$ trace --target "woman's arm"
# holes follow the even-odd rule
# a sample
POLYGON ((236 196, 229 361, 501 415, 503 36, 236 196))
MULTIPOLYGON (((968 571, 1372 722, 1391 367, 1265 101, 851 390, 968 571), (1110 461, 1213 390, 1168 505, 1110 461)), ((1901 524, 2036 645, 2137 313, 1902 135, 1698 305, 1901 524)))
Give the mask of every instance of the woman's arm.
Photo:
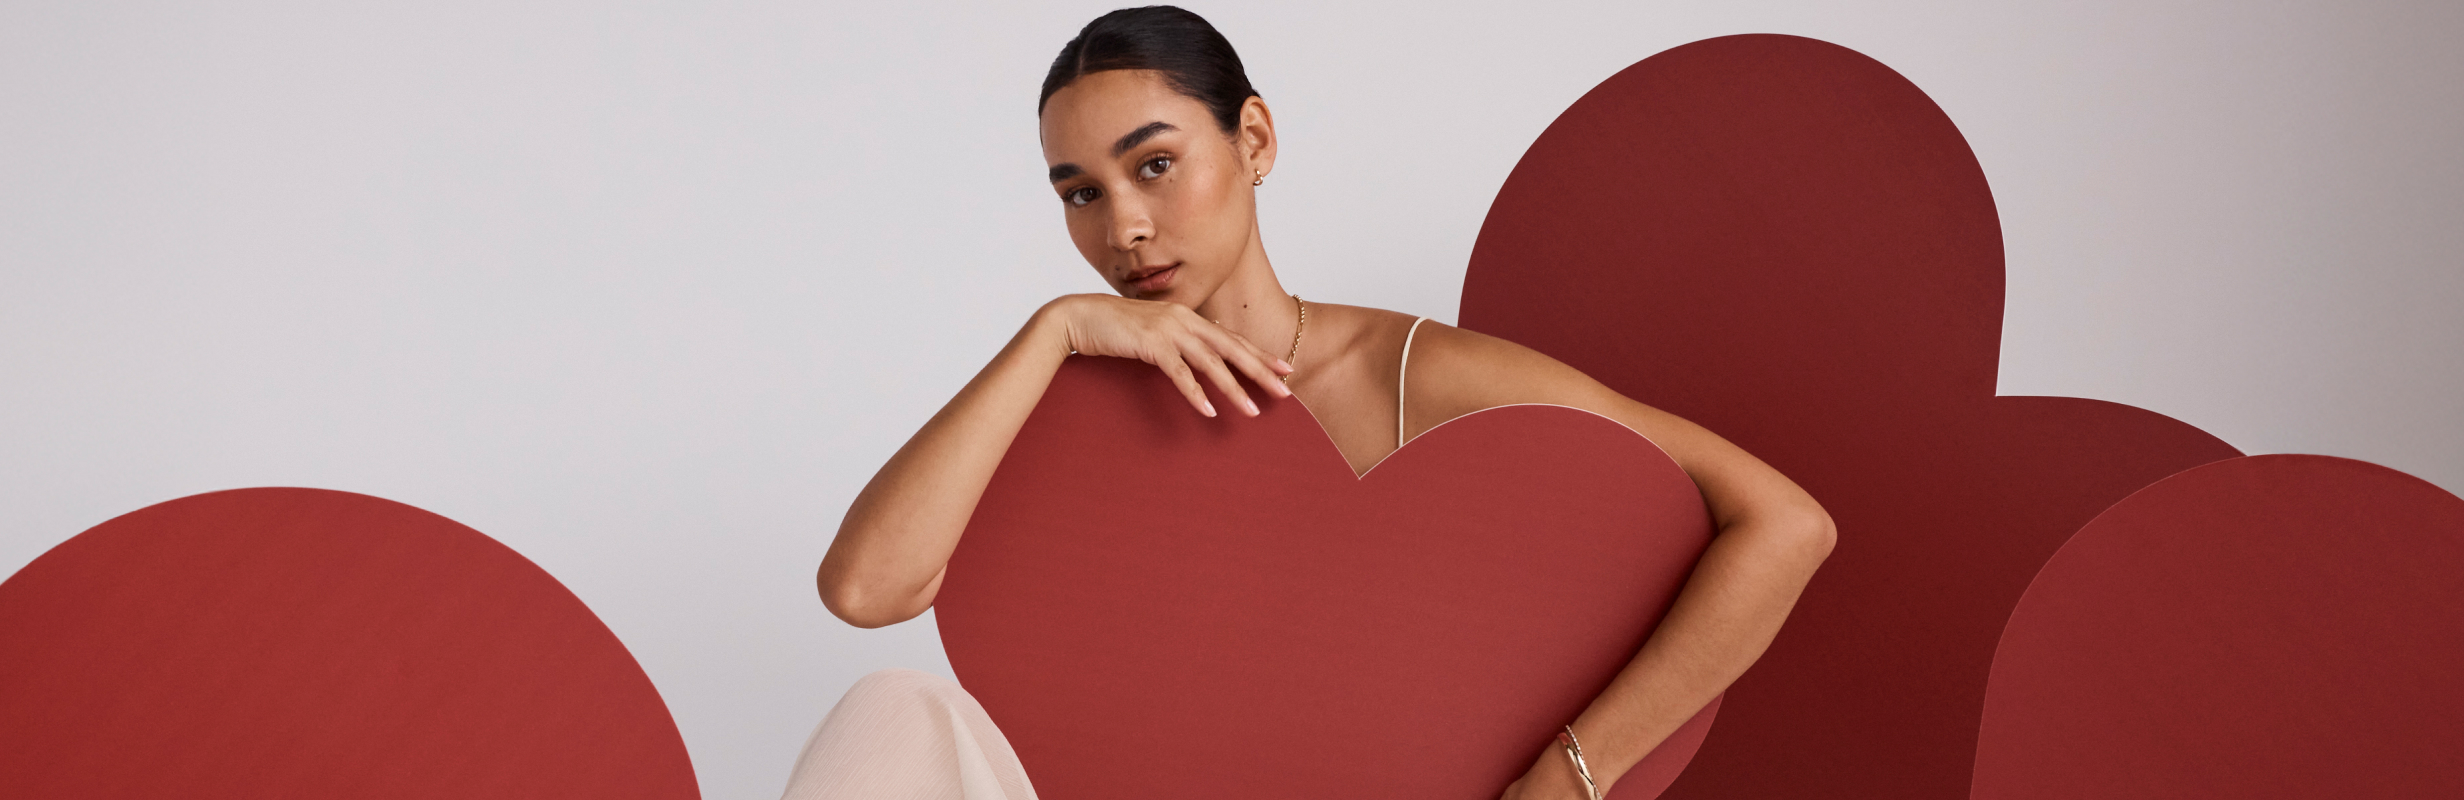
POLYGON ((1070 295, 1040 308, 995 358, 895 453, 853 501, 816 575, 823 603, 838 617, 858 627, 880 627, 916 617, 933 603, 949 558, 994 471, 1063 361, 1072 353, 1137 358, 1162 368, 1202 414, 1216 413, 1198 383, 1202 377, 1249 416, 1259 412, 1233 376, 1235 369, 1279 397, 1290 394, 1277 377, 1292 368, 1239 336, 1179 305, 1101 295, 1070 295))
MULTIPOLYGON (((1717 532, 1665 617, 1630 663, 1571 724, 1593 775, 1604 791, 1748 669, 1768 647, 1808 581, 1834 545, 1835 531, 1829 516, 1809 494, 1768 465, 1705 428, 1623 396, 1552 358, 1502 340, 1454 328, 1422 329, 1422 341, 1436 346, 1414 353, 1413 396, 1430 398, 1408 423, 1416 431, 1480 409, 1516 403, 1550 403, 1580 408, 1613 418, 1661 446, 1698 485, 1717 532)), ((1551 744, 1506 798, 1585 798, 1581 782, 1564 753, 1551 744)))
MULTIPOLYGON (((1614 418, 1660 444, 1697 483, 1718 531, 1667 614, 1634 658, 1572 724, 1588 765, 1604 791, 1738 678, 1769 646, 1808 581, 1833 547, 1836 531, 1827 513, 1808 494, 1768 465, 1700 426, 1602 389, 1597 404, 1579 406, 1614 418)), ((1550 747, 1524 780, 1535 789, 1559 785, 1561 791, 1536 791, 1528 797, 1580 797, 1580 783, 1564 754, 1550 747)))

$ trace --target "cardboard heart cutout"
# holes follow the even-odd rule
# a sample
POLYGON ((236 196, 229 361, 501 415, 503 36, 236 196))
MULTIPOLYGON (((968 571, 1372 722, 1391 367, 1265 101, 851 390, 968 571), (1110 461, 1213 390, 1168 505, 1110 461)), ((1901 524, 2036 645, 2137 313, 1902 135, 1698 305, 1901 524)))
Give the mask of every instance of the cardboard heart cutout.
POLYGON ((2464 644, 2464 500, 2402 472, 2359 461, 2311 455, 2273 455, 2226 460, 2168 478, 2116 504, 2073 537, 2038 576, 2013 614, 1994 660, 1977 755, 1975 800, 2106 797, 2271 798, 2464 796, 2464 684, 2455 679, 2464 644))
POLYGON ((1770 463, 1821 500, 1839 527, 1838 545, 1763 658, 1730 688, 1719 726, 1668 795, 1677 798, 1879 797, 1950 800, 1967 796, 1987 675, 2003 624, 2035 572, 2078 527, 2129 493, 2183 469, 2240 454, 2222 441, 2183 423, 2134 407, 2077 398, 1995 396, 2004 272, 1998 218, 1984 174, 1952 121, 1914 85, 1884 65, 1838 45, 1786 35, 1744 35, 1700 41, 1657 54, 1606 80, 1567 110, 1535 142, 1502 187, 1476 243, 1464 289, 1461 325, 1546 352, 1629 396, 1705 425, 1770 463))
MULTIPOLYGON (((1713 531, 1694 483, 1650 441, 1602 416, 1558 406, 1505 406, 1437 426, 1357 478, 1315 420, 1295 401, 1268 401, 1260 418, 1201 418, 1151 366, 1124 359, 1075 357, 1063 367, 1006 455, 950 562, 935 614, 955 672, 1002 726, 1043 796, 1075 798, 1495 798, 1632 657, 1681 587, 1713 531)), ((1674 778, 1710 726, 1716 700, 1617 786, 1617 798, 1650 798, 1674 778)))
POLYGON ((20 800, 116 797, 245 798, 291 797, 450 800, 589 798, 688 800, 699 795, 682 740, 654 686, 615 636, 573 595, 536 565, 485 535, 429 512, 369 496, 313 489, 262 488, 217 492, 161 503, 110 520, 51 549, 0 585, 0 797, 20 800))

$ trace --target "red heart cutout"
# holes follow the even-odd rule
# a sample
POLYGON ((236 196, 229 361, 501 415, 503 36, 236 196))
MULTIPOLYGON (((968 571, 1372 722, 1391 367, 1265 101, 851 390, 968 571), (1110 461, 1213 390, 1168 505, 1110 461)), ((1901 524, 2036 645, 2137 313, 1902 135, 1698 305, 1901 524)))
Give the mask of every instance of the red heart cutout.
POLYGON ((1954 124, 1921 90, 1882 64, 1838 45, 1783 35, 1747 35, 1700 41, 1651 56, 1586 93, 1539 137, 1503 186, 1477 241, 1464 288, 1461 324, 1548 353, 1627 395, 1708 426, 1776 467, 1821 500, 1838 525, 1838 544, 1769 650, 1729 691, 1719 726, 1669 795, 1680 798, 1880 797, 1945 800, 1966 797, 1991 656, 2005 620, 2035 572, 2080 525, 2133 491, 2186 468, 2239 454, 2200 430, 2143 409, 2080 398, 1995 396, 2004 274, 1998 218, 1984 174, 1954 124))
MULTIPOLYGON (((1510 406, 1475 413, 1430 430, 1358 478, 1304 407, 1271 401, 1257 419, 1208 419, 1190 412, 1169 383, 1142 362, 1080 357, 1064 365, 1008 452, 950 562, 935 612, 954 669, 1009 736, 1041 795, 1072 798, 1453 797, 1492 800, 1634 655, 1707 546, 1712 528, 1695 485, 1657 446, 1608 418, 1559 406, 1510 406)), ((1716 701, 1617 786, 1618 797, 1651 797, 1677 774, 1710 724, 1716 701)))
POLYGON ((1978 747, 1974 796, 1978 800, 2109 797, 2271 798, 2464 796, 2464 684, 2455 679, 2464 644, 2464 500, 2410 475, 2364 462, 2323 456, 2275 455, 2225 460, 2170 477, 2120 502, 2077 533, 2043 569, 2013 614, 1994 661, 1978 747))
POLYGON ((699 795, 683 742, 655 688, 619 641, 578 599, 530 561, 475 530, 406 505, 344 492, 269 488, 216 492, 158 504, 112 519, 47 551, 0 587, 0 796, 14 799, 124 797, 506 798, 693 798, 699 795))

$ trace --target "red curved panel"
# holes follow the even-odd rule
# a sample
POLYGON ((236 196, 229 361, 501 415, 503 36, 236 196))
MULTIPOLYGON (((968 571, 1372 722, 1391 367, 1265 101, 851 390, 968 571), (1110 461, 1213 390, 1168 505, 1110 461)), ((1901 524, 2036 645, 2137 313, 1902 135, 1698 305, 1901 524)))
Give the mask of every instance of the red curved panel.
MULTIPOLYGON (((1654 445, 1607 418, 1556 406, 1518 406, 1484 411, 1430 430, 1358 479, 1307 411, 1292 401, 1270 401, 1259 419, 1196 416, 1152 367, 1124 359, 1074 358, 1063 369, 1010 449, 951 561, 935 612, 953 667, 1008 735, 1042 795, 1072 798, 1412 797, 1493 800, 1634 655, 1709 542, 1710 522, 1692 481, 1654 445)), ((1650 798, 1675 777, 1710 725, 1716 701, 1617 786, 1617 796, 1650 798)))
POLYGON ((1707 425, 1782 470, 1822 500, 1839 525, 1839 544, 1766 656, 1729 691, 1719 722, 1671 798, 1826 797, 1960 798, 1967 793, 1986 676, 2001 627, 2031 577, 2072 531, 2130 492, 2190 466, 2239 455, 2218 439, 2164 416, 2118 404, 2067 398, 1994 396, 2004 278, 1998 217, 1983 174, 1955 126, 1919 89, 1884 65, 1837 45, 1785 35, 1744 35, 1701 41, 1657 54, 1611 77, 1567 110, 1533 145, 1502 188, 1477 241, 1463 294, 1462 324, 1556 356, 1629 396, 1707 425))
POLYGON ((530 561, 473 529, 415 508, 367 496, 311 489, 266 488, 216 492, 157 504, 106 522, 48 551, 0 586, 0 796, 15 798, 179 797, 524 798, 695 798, 699 794, 681 738, 656 690, 620 642, 578 599, 530 561))
POLYGON ((2365 462, 2321 456, 2283 455, 2234 459, 2193 469, 2137 492, 2085 526, 2049 563, 2018 605, 1994 659, 1977 755, 1974 797, 1983 800, 2102 797, 2267 798, 2464 797, 2464 684, 2456 680, 2464 649, 2464 500, 2419 479, 2365 462))

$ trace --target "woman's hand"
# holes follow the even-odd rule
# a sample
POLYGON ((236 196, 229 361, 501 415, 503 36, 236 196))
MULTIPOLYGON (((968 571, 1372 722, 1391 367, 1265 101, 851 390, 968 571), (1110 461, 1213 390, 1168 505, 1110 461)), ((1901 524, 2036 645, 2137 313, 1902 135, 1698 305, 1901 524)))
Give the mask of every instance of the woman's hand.
POLYGON ((1070 351, 1081 354, 1133 358, 1155 365, 1170 378, 1194 407, 1209 417, 1217 415, 1201 386, 1200 375, 1251 417, 1260 411, 1235 378, 1236 371, 1276 397, 1291 396, 1280 378, 1294 369, 1282 359, 1273 356, 1238 334, 1178 304, 1089 294, 1064 296, 1047 305, 1045 312, 1055 315, 1070 351))

